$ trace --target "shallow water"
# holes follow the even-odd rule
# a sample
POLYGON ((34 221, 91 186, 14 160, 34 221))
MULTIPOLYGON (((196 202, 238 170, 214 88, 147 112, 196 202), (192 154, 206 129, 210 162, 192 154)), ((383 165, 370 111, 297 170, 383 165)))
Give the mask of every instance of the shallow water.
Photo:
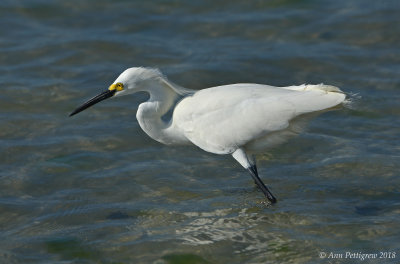
MULTIPOLYGON (((0 168, 0 263, 353 263, 360 260, 345 258, 344 252, 359 253, 400 252, 399 240, 400 186, 400 97, 399 88, 400 52, 399 3, 395 1, 218 1, 79 1, 7 0, 0 3, 0 168), (353 103, 342 109, 326 113, 314 119, 302 135, 258 157, 259 173, 280 201, 275 206, 268 206, 249 176, 231 157, 209 154, 195 148, 167 147, 151 140, 142 132, 135 118, 136 106, 147 97, 142 95, 122 97, 102 103, 72 118, 67 116, 77 105, 106 88, 122 70, 131 66, 157 67, 173 81, 183 86, 195 89, 236 82, 254 82, 281 86, 306 83, 324 83, 337 86, 352 94, 353 103), (321 252, 338 254, 335 259, 320 259, 321 252)), ((363 263, 398 263, 400 255, 393 259, 370 259, 363 263)))

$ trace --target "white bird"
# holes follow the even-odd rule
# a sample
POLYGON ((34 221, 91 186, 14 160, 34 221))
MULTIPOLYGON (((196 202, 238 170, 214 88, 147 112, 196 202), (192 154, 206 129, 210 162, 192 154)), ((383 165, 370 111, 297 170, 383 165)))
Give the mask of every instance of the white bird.
POLYGON ((340 104, 345 100, 346 96, 339 88, 323 84, 280 87, 249 83, 233 84, 213 87, 197 91, 184 88, 169 81, 158 69, 135 67, 126 70, 109 86, 108 90, 89 100, 72 112, 71 116, 109 97, 124 95, 144 91, 150 94, 149 100, 139 105, 136 116, 140 126, 150 137, 159 142, 170 145, 193 144, 206 151, 217 154, 230 154, 245 168, 249 171, 255 182, 271 203, 275 203, 276 199, 261 180, 258 175, 254 154, 285 141, 289 137, 299 133, 307 116, 306 114, 328 109, 340 104), (169 120, 165 120, 165 115, 173 111, 169 120))

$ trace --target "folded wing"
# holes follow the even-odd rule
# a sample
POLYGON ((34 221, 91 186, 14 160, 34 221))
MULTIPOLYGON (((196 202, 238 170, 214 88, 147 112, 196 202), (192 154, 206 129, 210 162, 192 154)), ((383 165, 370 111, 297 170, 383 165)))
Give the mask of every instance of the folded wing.
POLYGON ((299 115, 330 108, 344 101, 345 96, 337 87, 322 85, 308 85, 284 87, 277 87, 255 84, 233 84, 200 90, 193 95, 184 99, 176 106, 173 116, 173 122, 192 143, 209 152, 220 154, 228 154, 258 138, 264 137, 270 133, 288 128, 291 119, 299 115))

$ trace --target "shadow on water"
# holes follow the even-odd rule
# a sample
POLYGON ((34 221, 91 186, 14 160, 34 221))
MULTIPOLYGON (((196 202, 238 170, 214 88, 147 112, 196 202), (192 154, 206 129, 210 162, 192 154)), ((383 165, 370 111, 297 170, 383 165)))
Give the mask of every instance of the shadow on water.
POLYGON ((162 259, 166 261, 169 264, 211 264, 211 262, 206 261, 206 260, 199 256, 194 254, 169 254, 162 257, 162 259))
POLYGON ((59 238, 61 239, 51 240, 44 243, 48 252, 49 253, 58 255, 60 259, 65 260, 86 260, 97 261, 101 259, 99 252, 94 249, 92 249, 78 240, 74 238, 59 238))

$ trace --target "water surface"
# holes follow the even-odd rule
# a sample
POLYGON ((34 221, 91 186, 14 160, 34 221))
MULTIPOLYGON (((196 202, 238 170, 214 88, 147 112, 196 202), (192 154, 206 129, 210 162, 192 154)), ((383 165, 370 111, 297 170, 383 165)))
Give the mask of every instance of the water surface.
MULTIPOLYGON (((16 1, 7 0, 0 3, 0 224, 0 263, 355 263, 349 259, 320 259, 320 252, 330 253, 359 252, 366 253, 395 252, 399 255, 400 172, 400 95, 399 91, 400 53, 399 3, 395 1, 218 1, 44 1, 40 0, 16 1), (173 81, 183 86, 194 89, 236 82, 254 82, 280 86, 321 82, 337 86, 352 94, 354 102, 347 108, 326 113, 313 120, 302 135, 259 156, 259 173, 280 201, 275 206, 269 207, 249 176, 231 157, 209 154, 195 148, 167 147, 149 139, 139 127, 134 115, 139 103, 148 97, 142 94, 106 101, 72 118, 67 116, 77 105, 106 88, 126 68, 132 66, 157 67, 173 81)), ((400 259, 368 259, 363 263, 396 263, 400 259)))

